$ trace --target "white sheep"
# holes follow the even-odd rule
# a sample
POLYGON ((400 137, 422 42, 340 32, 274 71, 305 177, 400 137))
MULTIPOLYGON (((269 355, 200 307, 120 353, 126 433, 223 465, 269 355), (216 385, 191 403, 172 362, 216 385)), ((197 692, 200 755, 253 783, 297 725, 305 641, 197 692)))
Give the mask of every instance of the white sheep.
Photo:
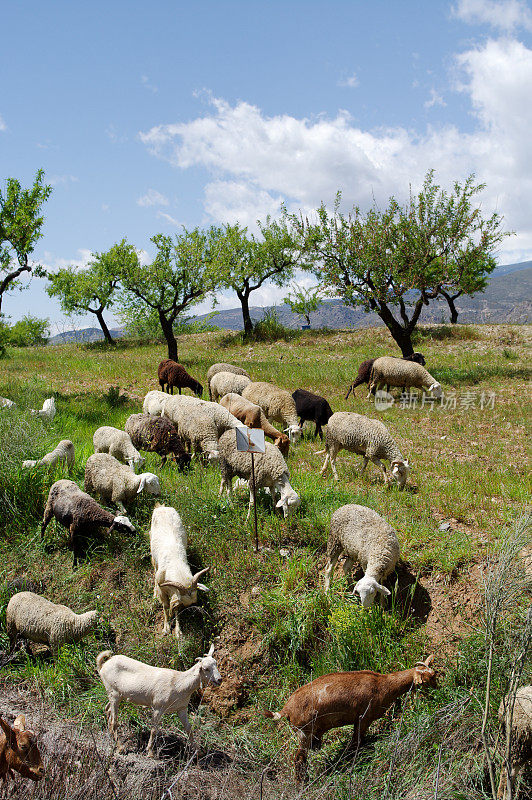
POLYGON ((331 517, 330 534, 327 545, 328 562, 325 572, 325 591, 329 589, 331 576, 338 559, 343 552, 347 556, 343 566, 344 574, 348 574, 354 563, 358 562, 364 570, 364 577, 359 580, 354 587, 353 594, 359 593, 363 607, 371 607, 378 592, 382 606, 384 603, 384 597, 390 595, 390 591, 383 585, 383 581, 393 572, 399 559, 400 548, 396 532, 385 519, 371 509, 361 505, 347 504, 336 510, 331 517))
POLYGON ((210 685, 219 686, 222 680, 213 655, 215 645, 212 645, 207 655, 197 659, 195 664, 186 671, 180 671, 152 666, 123 655, 114 655, 109 650, 99 653, 96 659, 96 666, 109 698, 107 709, 108 727, 115 740, 118 751, 122 748, 118 738, 117 725, 117 714, 121 700, 127 700, 133 704, 151 709, 152 715, 152 725, 147 750, 149 757, 154 755, 153 746, 162 714, 176 712, 188 736, 189 746, 195 750, 196 746, 191 726, 188 719, 187 706, 194 691, 210 685))
POLYGON ((30 409, 30 413, 35 416, 38 416, 42 419, 48 422, 51 422, 55 416, 56 412, 55 397, 50 397, 52 398, 45 399, 42 409, 38 410, 30 409))
POLYGON ((6 610, 6 627, 12 650, 18 634, 31 642, 44 643, 54 650, 66 642, 76 642, 93 630, 98 620, 98 612, 94 610, 79 614, 74 613, 70 608, 64 605, 54 603, 38 594, 24 590, 12 596, 6 610))
POLYGON ((152 563, 154 570, 154 598, 162 604, 164 617, 163 635, 171 634, 171 620, 175 616, 175 635, 177 639, 182 635, 176 614, 180 607, 188 607, 197 602, 197 590, 208 591, 208 587, 198 581, 207 572, 208 567, 192 575, 187 558, 187 534, 179 514, 173 507, 156 506, 152 515, 150 534, 150 546, 152 563))
POLYGON ((107 453, 113 456, 120 461, 129 464, 130 468, 134 471, 137 466, 140 468, 145 462, 145 460, 133 445, 130 437, 126 432, 115 428, 111 426, 102 426, 95 431, 93 437, 93 442, 95 453, 107 453))
POLYGON ((240 421, 230 413, 227 409, 216 403, 187 397, 183 403, 184 396, 175 396, 167 399, 163 409, 163 415, 172 421, 177 428, 179 434, 190 446, 192 450, 208 454, 209 460, 218 460, 218 438, 227 430, 240 426, 240 421), (191 403, 189 400, 197 401, 191 403))
POLYGON ((246 386, 251 383, 251 379, 247 376, 222 371, 215 374, 210 382, 210 394, 212 401, 217 402, 224 396, 230 393, 241 395, 246 386))
POLYGON ((218 362, 210 366, 207 373, 207 385, 209 392, 209 399, 212 400, 210 385, 212 379, 218 372, 229 372, 233 374, 242 375, 250 378, 248 372, 243 368, 224 362, 218 362))
POLYGON ((398 358, 384 356, 376 359, 373 364, 370 376, 368 398, 378 389, 383 386, 397 386, 407 388, 417 388, 432 393, 435 398, 440 398, 442 394, 442 387, 421 364, 398 358))
POLYGON ((69 471, 73 465, 75 460, 75 451, 74 446, 71 440, 61 440, 53 451, 49 452, 39 460, 27 460, 22 463, 22 468, 30 468, 42 466, 46 466, 50 469, 61 463, 66 465, 69 471))
MULTIPOLYGON (((263 487, 269 489, 275 503, 276 492, 280 495, 280 499, 276 502, 276 507, 282 509, 285 518, 299 507, 301 500, 289 483, 289 471, 285 460, 277 447, 266 441, 265 446, 265 453, 255 456, 255 484, 257 489, 263 487)), ((232 490, 232 479, 236 476, 248 480, 250 493, 248 517, 253 506, 253 501, 251 463, 251 454, 247 452, 241 452, 237 450, 235 432, 231 430, 224 433, 219 439, 218 444, 222 477, 219 495, 225 490, 230 497, 232 490)))
POLYGON ((99 495, 104 502, 116 504, 125 513, 125 506, 131 504, 138 494, 145 490, 152 495, 160 496, 161 490, 158 476, 149 472, 138 474, 133 473, 130 468, 120 462, 113 456, 106 453, 96 453, 88 457, 85 468, 85 489, 87 493, 99 495))
POLYGON ((285 431, 288 435, 291 442, 297 442, 303 432, 299 424, 295 401, 289 392, 270 383, 264 382, 252 382, 242 392, 243 397, 260 406, 270 421, 286 426, 285 431))
POLYGON ((405 487, 410 468, 408 462, 403 457, 392 436, 382 422, 367 417, 353 412, 335 412, 328 421, 325 437, 325 449, 317 454, 326 452, 326 456, 321 472, 323 476, 329 461, 335 480, 339 480, 336 468, 336 460, 339 450, 344 449, 364 456, 361 473, 363 473, 369 460, 383 470, 385 481, 388 485, 393 477, 401 488, 405 487), (391 476, 389 476, 381 459, 390 461, 391 476))

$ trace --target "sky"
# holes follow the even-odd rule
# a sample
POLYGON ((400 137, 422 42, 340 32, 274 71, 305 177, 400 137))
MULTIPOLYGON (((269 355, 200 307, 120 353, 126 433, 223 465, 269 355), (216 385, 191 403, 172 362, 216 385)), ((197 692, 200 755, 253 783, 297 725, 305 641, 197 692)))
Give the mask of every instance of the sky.
MULTIPOLYGON (((437 182, 447 188, 472 173, 487 186, 481 196, 482 212, 503 214, 505 228, 516 233, 506 239, 496 257, 501 265, 532 259, 532 7, 524 0, 305 0, 198 0, 194 3, 177 0, 110 0, 87 3, 58 0, 4 0, 0 78, 0 181, 13 176, 29 187, 39 167, 54 190, 44 209, 45 223, 34 257, 51 270, 74 263, 82 268, 91 256, 125 237, 149 258, 154 250, 149 238, 158 233, 173 234, 185 227, 237 221, 255 231, 256 220, 278 212, 283 201, 290 210, 312 211, 322 203, 331 204, 340 188, 345 206, 384 204, 391 194, 405 200, 410 188, 418 190, 428 169, 435 168, 437 182)), ((44 280, 33 279, 28 290, 7 295, 3 310, 14 321, 28 313, 51 318, 53 332, 69 328, 57 302, 46 295, 44 280)), ((278 302, 287 291, 269 285, 251 296, 253 306, 278 302)), ((221 308, 238 306, 236 298, 228 293, 219 297, 221 308)), ((91 315, 75 320, 78 327, 98 324, 91 315)), ((195 313, 211 310, 210 302, 197 307, 195 313)))

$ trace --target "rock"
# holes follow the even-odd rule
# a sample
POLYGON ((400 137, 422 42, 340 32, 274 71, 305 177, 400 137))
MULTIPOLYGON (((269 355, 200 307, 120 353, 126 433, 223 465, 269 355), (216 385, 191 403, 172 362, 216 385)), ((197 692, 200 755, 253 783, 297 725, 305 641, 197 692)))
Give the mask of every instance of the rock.
POLYGON ((441 531, 446 531, 450 529, 450 522, 447 521, 440 524, 439 529, 441 531))

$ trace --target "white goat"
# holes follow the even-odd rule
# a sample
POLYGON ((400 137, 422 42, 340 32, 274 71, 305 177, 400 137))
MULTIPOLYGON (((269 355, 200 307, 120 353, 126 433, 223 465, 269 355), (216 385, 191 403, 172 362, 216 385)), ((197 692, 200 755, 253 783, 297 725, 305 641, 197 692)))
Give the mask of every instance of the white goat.
POLYGON ((207 655, 196 659, 196 663, 186 671, 155 667, 123 655, 114 655, 109 650, 99 653, 96 659, 97 670, 108 694, 109 702, 106 708, 109 730, 115 740, 118 750, 122 750, 117 731, 117 714, 121 700, 127 700, 135 705, 150 708, 152 713, 152 725, 147 748, 148 755, 154 756, 153 746, 162 714, 176 712, 188 736, 189 746, 195 750, 196 746, 191 726, 188 719, 187 708, 190 698, 194 691, 212 684, 219 687, 222 679, 213 656, 214 648, 213 643, 207 655))
MULTIPOLYGON (((179 514, 173 507, 158 506, 153 510, 150 532, 150 546, 152 562, 155 574, 154 595, 155 599, 160 601, 163 607, 164 618, 163 635, 171 634, 171 620, 180 606, 187 607, 197 602, 197 590, 208 591, 208 587, 198 581, 208 571, 207 567, 192 575, 187 558, 187 534, 179 514)), ((175 635, 178 639, 182 633, 176 616, 175 621, 175 635)))

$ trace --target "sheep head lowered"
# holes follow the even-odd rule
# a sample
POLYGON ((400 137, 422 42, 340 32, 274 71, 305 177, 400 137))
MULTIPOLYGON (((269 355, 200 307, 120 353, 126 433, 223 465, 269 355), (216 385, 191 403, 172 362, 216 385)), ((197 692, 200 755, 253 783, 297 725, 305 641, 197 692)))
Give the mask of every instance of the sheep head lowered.
POLYGON ((170 612, 171 616, 175 613, 180 606, 187 607, 197 603, 197 590, 208 591, 208 587, 202 583, 198 583, 200 578, 209 571, 209 567, 201 570, 192 576, 191 584, 187 586, 176 582, 170 581, 161 582, 160 586, 170 588, 175 590, 169 598, 170 606, 170 612))
POLYGON ((362 606, 366 608, 373 606, 377 593, 384 597, 385 596, 389 596, 391 593, 389 589, 379 583, 374 577, 366 575, 357 582, 353 590, 353 594, 359 593, 362 606))
POLYGON ((114 518, 114 519, 112 524, 107 533, 111 533, 114 529, 120 533, 135 533, 136 529, 130 521, 127 516, 119 515, 114 518))
POLYGON ((410 471, 410 466, 407 460, 395 460, 390 463, 391 470, 391 474, 392 478, 396 481, 400 488, 404 488, 406 484, 410 471))
POLYGON ((140 494, 144 489, 149 493, 158 497, 161 493, 160 482, 158 476, 153 473, 147 472, 140 475, 140 481, 138 489, 136 494, 140 494))
POLYGON ((288 435, 290 442, 297 443, 302 435, 302 429, 299 425, 295 424, 290 424, 283 432, 288 435))
POLYGON ((16 717, 12 726, 0 717, 0 724, 5 740, 0 737, 0 776, 6 780, 8 775, 17 772, 26 778, 36 781, 41 780, 44 775, 44 767, 39 750, 36 743, 36 737, 33 731, 26 729, 25 716, 22 714, 16 717))

